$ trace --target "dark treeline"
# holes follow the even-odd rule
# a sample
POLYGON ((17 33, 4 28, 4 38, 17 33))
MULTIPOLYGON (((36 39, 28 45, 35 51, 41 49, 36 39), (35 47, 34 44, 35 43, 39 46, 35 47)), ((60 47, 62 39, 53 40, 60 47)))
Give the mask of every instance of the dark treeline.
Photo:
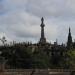
POLYGON ((5 58, 5 64, 7 68, 21 68, 25 69, 38 68, 73 68, 75 66, 74 62, 75 64, 75 50, 73 49, 68 50, 66 47, 58 45, 56 46, 53 45, 53 46, 49 44, 44 46, 43 46, 36 44, 28 44, 30 43, 26 44, 25 43, 21 44, 15 44, 11 46, 0 46, 1 56, 5 58))

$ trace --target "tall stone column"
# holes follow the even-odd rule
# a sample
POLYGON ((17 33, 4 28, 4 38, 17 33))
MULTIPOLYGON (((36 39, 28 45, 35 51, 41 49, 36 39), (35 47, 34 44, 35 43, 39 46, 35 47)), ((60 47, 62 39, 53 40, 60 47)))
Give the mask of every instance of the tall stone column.
POLYGON ((45 44, 46 43, 46 39, 44 35, 44 26, 45 28, 44 22, 44 18, 42 16, 41 21, 41 26, 40 24, 41 28, 41 35, 40 42, 41 44, 45 44))

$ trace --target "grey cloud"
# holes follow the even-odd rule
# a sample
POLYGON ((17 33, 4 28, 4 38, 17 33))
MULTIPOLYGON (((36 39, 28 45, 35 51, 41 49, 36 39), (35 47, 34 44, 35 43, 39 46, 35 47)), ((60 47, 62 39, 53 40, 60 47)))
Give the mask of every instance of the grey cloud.
POLYGON ((70 1, 72 0, 46 0, 42 1, 44 0, 40 0, 34 1, 36 0, 30 0, 28 3, 27 11, 30 13, 35 14, 33 15, 39 16, 52 17, 59 18, 60 17, 61 18, 66 17, 64 18, 69 17, 75 16, 75 10, 74 6, 75 8, 75 4, 74 0, 70 1), (39 12, 38 13, 38 11, 39 11, 39 12))
POLYGON ((72 29, 72 34, 74 39, 75 31, 74 33, 75 25, 74 27, 75 23, 75 1, 73 0, 6 0, 6 2, 2 3, 3 8, 4 7, 1 11, 3 13, 4 11, 4 15, 0 14, 0 32, 5 32, 5 33, 9 39, 15 40, 19 41, 17 40, 30 40, 34 41, 39 40, 40 36, 40 25, 41 21, 40 20, 42 16, 45 17, 45 35, 47 39, 48 40, 55 41, 56 38, 61 42, 65 41, 65 43, 67 39, 68 29, 69 25, 72 29))

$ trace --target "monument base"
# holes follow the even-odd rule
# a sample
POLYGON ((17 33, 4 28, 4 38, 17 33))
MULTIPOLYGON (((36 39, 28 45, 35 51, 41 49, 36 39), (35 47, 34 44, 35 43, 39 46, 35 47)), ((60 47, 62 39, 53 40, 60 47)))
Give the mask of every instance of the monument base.
POLYGON ((40 40, 39 44, 46 44, 46 38, 40 38, 40 40))

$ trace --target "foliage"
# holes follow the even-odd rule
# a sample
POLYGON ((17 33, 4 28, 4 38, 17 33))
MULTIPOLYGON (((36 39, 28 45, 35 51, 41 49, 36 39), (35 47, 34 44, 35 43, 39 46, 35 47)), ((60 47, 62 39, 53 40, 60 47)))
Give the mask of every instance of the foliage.
POLYGON ((66 49, 60 48, 56 48, 48 49, 48 47, 38 47, 40 46, 36 47, 37 46, 33 47, 30 45, 30 46, 25 44, 21 45, 17 44, 19 45, 8 46, 4 46, 0 47, 0 51, 2 51, 2 52, 1 56, 5 57, 6 61, 7 60, 6 64, 10 66, 10 68, 24 68, 28 69, 33 68, 41 68, 39 69, 46 68, 74 68, 75 66, 75 49, 73 49, 69 50, 65 51, 66 49), (53 53, 55 54, 52 54, 52 51, 55 51, 57 51, 53 53), (64 50, 65 52, 61 52, 64 50))
POLYGON ((75 49, 71 49, 67 51, 67 56, 66 60, 67 58, 66 63, 69 67, 70 68, 75 68, 75 49))

